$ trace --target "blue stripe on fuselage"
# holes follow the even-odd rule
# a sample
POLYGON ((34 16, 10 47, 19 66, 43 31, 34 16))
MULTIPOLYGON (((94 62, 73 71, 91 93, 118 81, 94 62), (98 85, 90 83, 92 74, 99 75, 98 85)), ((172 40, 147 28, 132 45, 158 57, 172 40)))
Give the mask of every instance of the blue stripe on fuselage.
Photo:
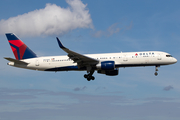
POLYGON ((79 69, 78 66, 67 66, 65 67, 59 67, 47 69, 44 71, 63 71, 76 70, 86 70, 86 68, 84 67, 79 69))

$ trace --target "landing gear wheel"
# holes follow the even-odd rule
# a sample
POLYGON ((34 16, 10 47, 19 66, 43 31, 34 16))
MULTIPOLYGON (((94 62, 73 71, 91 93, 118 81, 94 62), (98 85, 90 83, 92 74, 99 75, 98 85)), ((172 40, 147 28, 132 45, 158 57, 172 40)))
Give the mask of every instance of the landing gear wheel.
POLYGON ((159 74, 156 72, 153 74, 156 76, 159 74))
POLYGON ((91 79, 94 80, 95 78, 93 75, 91 79))
POLYGON ((92 79, 89 77, 86 79, 89 81, 92 79))
POLYGON ((88 78, 88 75, 86 74, 85 73, 84 78, 88 78))
POLYGON ((93 80, 96 78, 93 76, 88 75, 84 75, 84 77, 86 77, 88 81, 93 80))
POLYGON ((88 81, 92 80, 96 79, 94 78, 96 77, 92 76, 95 70, 94 69, 93 70, 91 66, 87 66, 87 73, 89 74, 84 74, 84 79, 85 77, 88 81))

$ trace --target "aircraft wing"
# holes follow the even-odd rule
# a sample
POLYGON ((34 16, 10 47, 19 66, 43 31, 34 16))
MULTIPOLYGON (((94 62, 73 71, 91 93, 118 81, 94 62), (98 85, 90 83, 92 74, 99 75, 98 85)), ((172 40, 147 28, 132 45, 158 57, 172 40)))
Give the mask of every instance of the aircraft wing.
POLYGON ((67 54, 68 52, 68 57, 71 59, 81 67, 89 65, 95 65, 99 63, 99 61, 93 58, 80 54, 70 50, 68 48, 64 47, 60 40, 59 40, 57 36, 57 40, 60 48, 63 49, 67 54))
POLYGON ((4 59, 5 59, 12 62, 19 64, 21 64, 28 65, 29 63, 22 61, 11 58, 8 58, 4 57, 4 59))

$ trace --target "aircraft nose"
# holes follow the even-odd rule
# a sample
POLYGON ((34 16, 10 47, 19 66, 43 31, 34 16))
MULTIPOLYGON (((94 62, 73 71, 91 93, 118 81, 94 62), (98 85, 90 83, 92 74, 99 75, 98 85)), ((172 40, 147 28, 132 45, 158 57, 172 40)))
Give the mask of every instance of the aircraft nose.
POLYGON ((173 62, 176 63, 177 61, 176 57, 175 59, 174 57, 173 62))

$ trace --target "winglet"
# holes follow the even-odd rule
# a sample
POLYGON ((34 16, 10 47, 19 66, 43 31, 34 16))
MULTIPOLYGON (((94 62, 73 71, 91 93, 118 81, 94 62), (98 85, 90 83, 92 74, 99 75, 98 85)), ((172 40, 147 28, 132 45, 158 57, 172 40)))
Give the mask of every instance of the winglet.
POLYGON ((59 47, 63 49, 64 48, 65 48, 57 36, 56 39, 57 37, 57 41, 59 45, 59 47))

